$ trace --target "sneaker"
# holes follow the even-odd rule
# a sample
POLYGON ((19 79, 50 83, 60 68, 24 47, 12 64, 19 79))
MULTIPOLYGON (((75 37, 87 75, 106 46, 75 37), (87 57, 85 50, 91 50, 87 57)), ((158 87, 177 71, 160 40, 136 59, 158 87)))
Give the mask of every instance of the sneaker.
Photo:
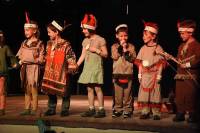
POLYGON ((30 115, 30 109, 24 109, 24 111, 19 114, 23 116, 24 115, 30 115))
POLYGON ((159 115, 154 115, 153 118, 153 120, 160 120, 161 119, 159 115))
POLYGON ((185 114, 183 113, 177 113, 175 117, 173 119, 174 122, 178 122, 185 121, 185 114))
POLYGON ((31 110, 30 115, 34 116, 38 113, 37 112, 36 110, 31 110))
POLYGON ((0 111, 0 116, 1 116, 5 115, 5 111, 6 110, 2 109, 0 111))
POLYGON ((48 109, 44 114, 44 116, 49 116, 56 115, 56 111, 52 109, 48 109))
POLYGON ((113 118, 120 117, 122 114, 122 112, 120 112, 114 111, 112 115, 113 118))
POLYGON ((131 112, 124 112, 123 114, 123 118, 131 118, 132 114, 131 112))
POLYGON ((149 119, 150 117, 150 115, 148 114, 141 114, 140 117, 140 119, 149 119))
POLYGON ((106 116, 105 110, 103 109, 99 110, 98 110, 94 116, 96 118, 102 118, 106 116))
POLYGON ((95 109, 90 109, 80 114, 82 118, 83 117, 90 117, 94 116, 96 112, 95 113, 95 109))
POLYGON ((61 117, 64 117, 69 115, 69 111, 67 110, 62 110, 60 114, 61 117))

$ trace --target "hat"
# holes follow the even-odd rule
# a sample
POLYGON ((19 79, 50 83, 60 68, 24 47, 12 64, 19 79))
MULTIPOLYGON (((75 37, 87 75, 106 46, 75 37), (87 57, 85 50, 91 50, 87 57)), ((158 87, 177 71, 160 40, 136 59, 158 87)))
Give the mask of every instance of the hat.
POLYGON ((50 23, 56 28, 56 29, 62 32, 64 28, 54 20, 50 23))
POLYGON ((127 24, 121 24, 119 25, 115 28, 116 33, 118 30, 118 29, 123 28, 121 27, 128 28, 127 24))
MULTIPOLYGON (((194 28, 189 26, 190 25, 184 24, 181 25, 180 23, 181 23, 179 20, 177 23, 178 31, 181 32, 185 32, 183 31, 190 32, 194 32, 195 29, 194 28)), ((183 24, 185 22, 183 21, 182 21, 183 24)))
POLYGON ((91 14, 87 15, 89 14, 85 14, 84 18, 81 22, 81 27, 84 28, 88 29, 95 30, 97 26, 97 21, 94 15, 91 14))
POLYGON ((38 27, 37 24, 33 23, 31 23, 27 12, 25 12, 26 22, 24 25, 24 28, 37 28, 38 27))
POLYGON ((158 32, 158 28, 159 29, 157 24, 153 22, 144 22, 144 26, 145 26, 144 30, 151 32, 155 34, 159 33, 158 32))

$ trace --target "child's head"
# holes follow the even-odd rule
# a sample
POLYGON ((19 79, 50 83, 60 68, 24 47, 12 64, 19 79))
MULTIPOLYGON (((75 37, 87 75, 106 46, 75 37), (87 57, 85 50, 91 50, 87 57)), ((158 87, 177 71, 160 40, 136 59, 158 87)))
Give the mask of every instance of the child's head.
POLYGON ((157 24, 153 22, 145 22, 145 27, 143 33, 143 39, 144 43, 147 43, 152 41, 156 42, 158 32, 158 28, 159 29, 157 24))
POLYGON ((116 36, 117 40, 121 43, 127 42, 128 38, 128 26, 125 24, 121 24, 117 26, 115 30, 116 30, 116 36))
POLYGON ((96 33, 97 23, 96 17, 92 14, 85 14, 85 15, 82 21, 81 20, 81 25, 82 31, 85 36, 85 37, 89 37, 91 35, 96 33))
POLYGON ((40 34, 38 27, 38 26, 37 22, 31 20, 31 21, 24 24, 24 33, 26 38, 32 38, 30 37, 35 36, 37 38, 39 38, 40 34))

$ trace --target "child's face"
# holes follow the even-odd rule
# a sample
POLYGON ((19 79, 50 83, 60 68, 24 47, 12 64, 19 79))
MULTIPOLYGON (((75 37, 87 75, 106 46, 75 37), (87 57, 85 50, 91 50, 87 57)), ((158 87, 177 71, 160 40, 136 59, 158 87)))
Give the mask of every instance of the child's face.
POLYGON ((120 44, 127 42, 128 38, 128 36, 127 32, 120 32, 116 34, 116 38, 119 40, 120 44))
POLYGON ((150 42, 154 40, 156 36, 148 31, 145 30, 143 33, 143 39, 144 43, 146 43, 150 42))
POLYGON ((57 35, 58 35, 58 32, 55 32, 53 31, 49 28, 47 28, 48 35, 50 39, 51 40, 55 40, 57 35))
POLYGON ((186 42, 188 39, 189 41, 189 39, 192 35, 192 33, 184 31, 185 32, 180 32, 180 36, 183 41, 186 42))
POLYGON ((36 34, 36 29, 32 28, 24 28, 24 33, 26 38, 32 38, 30 37, 34 36, 35 32, 36 34))

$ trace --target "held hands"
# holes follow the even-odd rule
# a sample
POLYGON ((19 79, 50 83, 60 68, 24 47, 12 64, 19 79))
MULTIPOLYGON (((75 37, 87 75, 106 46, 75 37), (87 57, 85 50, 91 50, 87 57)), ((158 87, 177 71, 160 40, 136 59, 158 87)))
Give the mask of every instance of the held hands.
POLYGON ((162 76, 161 75, 157 75, 156 78, 157 83, 161 83, 160 82, 162 78, 162 76))

